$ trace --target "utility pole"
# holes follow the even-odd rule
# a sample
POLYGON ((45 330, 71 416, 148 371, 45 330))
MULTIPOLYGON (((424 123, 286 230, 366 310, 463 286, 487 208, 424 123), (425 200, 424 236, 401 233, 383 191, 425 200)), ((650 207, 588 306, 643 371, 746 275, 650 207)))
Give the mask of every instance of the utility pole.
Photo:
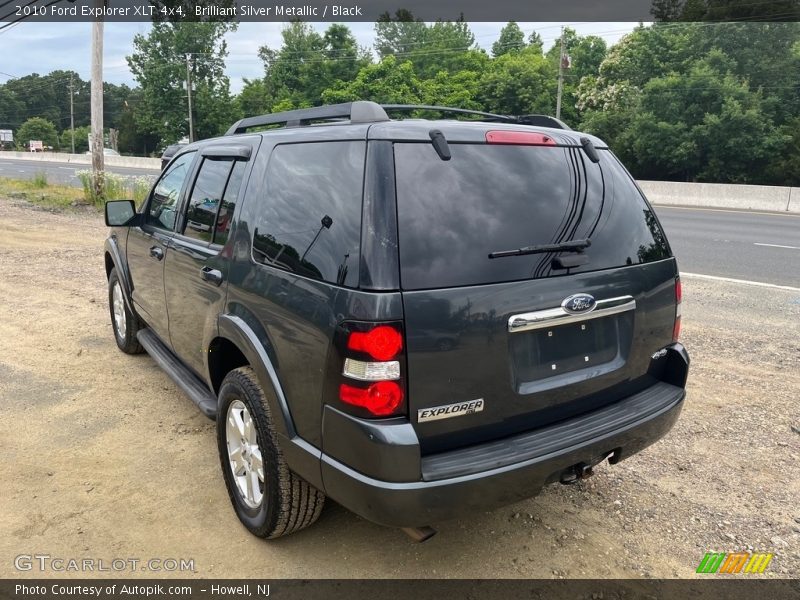
POLYGON ((561 27, 560 45, 559 68, 558 80, 557 97, 556 118, 560 120, 561 113, 561 109, 563 86, 564 55, 564 26, 561 27))
POLYGON ((190 143, 194 141, 194 132, 192 108, 192 91, 191 70, 190 59, 191 55, 187 53, 186 56, 186 76, 187 88, 188 110, 189 134, 189 139, 190 143))
MULTIPOLYGON (((96 17, 93 23, 92 38, 91 85, 91 105, 92 161, 93 186, 96 199, 105 199, 104 172, 103 112, 103 39, 104 23, 101 17, 96 17)), ((99 8, 103 8, 105 4, 104 0, 96 0, 95 5, 99 8)))
POLYGON ((69 85, 70 97, 70 118, 71 140, 71 153, 75 155, 74 120, 73 93, 73 74, 74 73, 70 72, 70 81, 69 85))

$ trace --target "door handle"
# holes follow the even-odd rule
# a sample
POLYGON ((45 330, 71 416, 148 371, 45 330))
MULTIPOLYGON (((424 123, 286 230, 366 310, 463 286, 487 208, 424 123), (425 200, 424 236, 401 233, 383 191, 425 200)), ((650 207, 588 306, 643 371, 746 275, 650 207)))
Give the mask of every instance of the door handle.
POLYGON ((153 246, 149 248, 149 253, 151 257, 159 261, 163 259, 164 253, 162 248, 158 246, 153 246))
POLYGON ((214 284, 218 286, 222 283, 223 279, 223 275, 221 271, 211 268, 206 266, 201 269, 201 278, 204 280, 214 284))

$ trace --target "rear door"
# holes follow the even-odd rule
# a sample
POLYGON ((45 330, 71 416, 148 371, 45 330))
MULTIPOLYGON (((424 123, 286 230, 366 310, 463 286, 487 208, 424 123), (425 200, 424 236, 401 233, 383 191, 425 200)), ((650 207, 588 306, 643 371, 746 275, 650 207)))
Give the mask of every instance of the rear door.
POLYGON ((169 240, 172 236, 180 204, 196 152, 187 152, 175 158, 161 176, 154 187, 143 211, 144 217, 142 225, 130 228, 126 248, 127 258, 133 286, 132 297, 138 313, 158 336, 165 342, 169 344, 168 318, 164 290, 164 261, 169 240))
POLYGON ((170 338, 173 350, 185 363, 199 374, 206 374, 205 349, 216 334, 217 318, 225 295, 229 252, 224 251, 229 236, 234 213, 248 168, 249 158, 258 137, 250 140, 238 140, 236 145, 207 146, 201 152, 200 162, 176 227, 176 233, 169 243, 169 252, 165 262, 165 289, 169 320, 170 338))
POLYGON ((411 416, 426 452, 434 452, 531 429, 605 405, 652 384, 647 375, 651 354, 670 342, 675 315, 675 263, 657 220, 625 170, 608 150, 600 150, 600 163, 592 163, 580 147, 476 144, 451 144, 452 160, 441 161, 430 144, 395 143, 399 248, 408 355, 408 394, 411 416), (582 253, 552 252, 489 259, 492 252, 589 238, 592 244, 582 253), (467 414, 429 410, 479 400, 467 414))

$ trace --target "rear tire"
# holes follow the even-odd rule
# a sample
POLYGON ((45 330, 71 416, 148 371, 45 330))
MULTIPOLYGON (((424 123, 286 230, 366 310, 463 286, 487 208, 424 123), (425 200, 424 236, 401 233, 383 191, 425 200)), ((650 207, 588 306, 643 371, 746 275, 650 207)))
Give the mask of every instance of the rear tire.
POLYGON ((125 301, 123 288, 115 267, 109 273, 108 287, 111 322, 116 342, 120 350, 128 354, 141 354, 144 350, 135 335, 142 328, 142 324, 137 315, 130 311, 125 301))
POLYGON ((252 368, 243 366, 228 373, 221 386, 218 399, 217 432, 219 456, 228 493, 236 513, 240 520, 251 533, 262 538, 277 538, 304 529, 317 520, 324 505, 325 495, 303 479, 289 470, 279 446, 274 428, 269 404, 252 368))

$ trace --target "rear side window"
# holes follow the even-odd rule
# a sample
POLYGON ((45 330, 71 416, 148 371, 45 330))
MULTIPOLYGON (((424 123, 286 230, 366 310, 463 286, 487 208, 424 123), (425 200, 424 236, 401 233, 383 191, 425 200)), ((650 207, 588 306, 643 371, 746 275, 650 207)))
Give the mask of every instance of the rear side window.
POLYGON ((247 163, 243 161, 235 161, 232 168, 219 210, 215 230, 213 243, 224 245, 227 241, 231 226, 234 211, 239 192, 242 184, 244 173, 247 163))
POLYGON ((242 161, 235 161, 228 159, 219 159, 205 158, 202 163, 192 189, 186 213, 186 221, 183 234, 189 237, 203 241, 224 244, 227 239, 231 220, 246 164, 242 161))
POLYGON ((350 287, 357 287, 360 241, 362 196, 365 143, 349 141, 279 145, 274 150, 267 169, 266 194, 257 217, 253 243, 253 256, 256 261, 315 279, 350 287))
POLYGON ((233 163, 229 160, 213 160, 206 158, 202 163, 197 177, 194 183, 187 210, 184 235, 207 242, 211 242, 218 210, 233 163))
POLYGON ((506 145, 450 144, 452 160, 441 161, 430 144, 395 143, 397 200, 401 280, 404 290, 462 286, 556 276, 642 263, 669 257, 669 249, 657 221, 624 169, 609 151, 600 150, 600 164, 591 163, 580 148, 506 145), (554 253, 489 259, 490 252, 589 238, 593 244, 587 249, 588 263, 566 270, 553 268, 554 253))

